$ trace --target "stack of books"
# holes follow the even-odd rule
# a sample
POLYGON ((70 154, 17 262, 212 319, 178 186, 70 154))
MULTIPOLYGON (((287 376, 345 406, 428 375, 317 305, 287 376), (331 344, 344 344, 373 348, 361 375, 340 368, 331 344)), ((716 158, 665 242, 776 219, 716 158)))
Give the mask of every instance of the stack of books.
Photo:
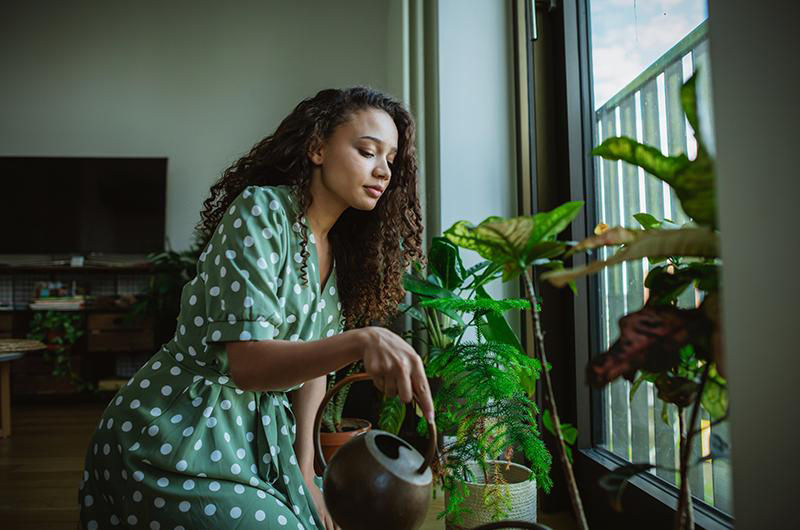
POLYGON ((61 297, 57 296, 52 297, 34 298, 28 307, 33 310, 53 310, 62 311, 79 310, 84 309, 87 302, 89 301, 87 296, 83 295, 78 295, 74 296, 65 296, 61 297))

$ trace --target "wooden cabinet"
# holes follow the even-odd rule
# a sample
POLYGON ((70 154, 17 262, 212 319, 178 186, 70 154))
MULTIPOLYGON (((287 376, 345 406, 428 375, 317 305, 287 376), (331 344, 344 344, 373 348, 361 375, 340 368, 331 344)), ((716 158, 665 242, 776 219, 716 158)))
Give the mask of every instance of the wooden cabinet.
POLYGON ((0 338, 13 338, 13 314, 10 312, 2 312, 0 315, 0 338))
MULTIPOLYGON (((29 331, 31 320, 37 312, 28 308, 32 295, 32 285, 37 281, 64 280, 83 282, 95 288, 87 293, 99 296, 98 304, 70 313, 81 315, 80 324, 83 334, 71 348, 71 368, 85 381, 93 383, 105 390, 114 390, 157 350, 166 332, 157 332, 153 317, 134 316, 129 308, 114 306, 121 294, 129 297, 146 292, 154 271, 148 267, 28 267, 0 267, 0 302, 0 306, 12 309, 0 311, 0 338, 25 337, 29 331)), ((78 390, 67 378, 52 375, 53 367, 44 352, 33 352, 12 363, 12 392, 16 398, 74 393, 78 390)))
POLYGON ((90 313, 87 317, 87 342, 86 351, 91 352, 132 352, 151 349, 155 348, 154 339, 154 330, 152 318, 132 318, 125 314, 117 313, 90 313))

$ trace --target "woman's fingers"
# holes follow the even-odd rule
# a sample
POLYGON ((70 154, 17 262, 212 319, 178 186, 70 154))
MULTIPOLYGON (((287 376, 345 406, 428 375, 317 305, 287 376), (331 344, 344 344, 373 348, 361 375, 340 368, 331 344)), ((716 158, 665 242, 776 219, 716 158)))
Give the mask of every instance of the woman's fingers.
POLYGON ((397 381, 391 376, 384 379, 384 388, 383 392, 386 397, 391 398, 397 395, 397 381))
POLYGON ((412 383, 415 389, 415 396, 420 407, 425 417, 429 423, 434 423, 435 419, 433 402, 429 385, 424 369, 421 362, 415 364, 411 374, 412 383))
POLYGON ((397 381, 397 391, 400 398, 403 402, 407 403, 411 401, 412 395, 412 384, 410 375, 409 371, 403 370, 398 374, 397 381))

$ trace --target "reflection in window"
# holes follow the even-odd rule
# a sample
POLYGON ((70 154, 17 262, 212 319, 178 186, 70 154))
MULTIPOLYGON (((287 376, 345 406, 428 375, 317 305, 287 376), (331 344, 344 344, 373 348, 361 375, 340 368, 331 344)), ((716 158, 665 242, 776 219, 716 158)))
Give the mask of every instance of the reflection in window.
MULTIPOLYGON (((671 155, 683 152, 693 159, 696 152, 694 137, 681 109, 678 93, 683 82, 699 68, 698 91, 701 126, 713 155, 713 133, 710 129, 711 109, 706 0, 591 0, 591 38, 596 131, 595 146, 611 136, 629 136, 671 155)), ((635 462, 646 462, 678 469, 679 433, 676 407, 669 404, 667 424, 661 419, 662 405, 651 382, 642 385, 631 401, 629 395, 631 384, 622 378, 603 389, 604 417, 594 419, 603 423, 604 439, 600 445, 623 458, 635 462)), ((645 211, 659 219, 668 219, 680 226, 689 221, 670 187, 635 166, 594 157, 597 218, 610 226, 641 228, 632 215, 645 211)), ((644 280, 649 270, 648 260, 644 259, 605 269, 599 278, 601 338, 603 348, 607 349, 619 335, 618 318, 642 307, 647 297, 644 280)), ((692 492, 698 498, 726 512, 732 512, 730 464, 727 460, 711 460, 691 470, 689 475, 692 492)), ((701 408, 702 435, 695 438, 692 460, 710 453, 710 416, 701 408)), ((688 308, 700 305, 702 293, 690 287, 680 298, 678 306, 688 308)), ((677 472, 655 470, 655 474, 673 484, 678 482, 677 472)), ((713 432, 728 440, 728 425, 724 423, 713 426, 713 432)), ((614 250, 603 249, 597 258, 606 259, 614 250)))

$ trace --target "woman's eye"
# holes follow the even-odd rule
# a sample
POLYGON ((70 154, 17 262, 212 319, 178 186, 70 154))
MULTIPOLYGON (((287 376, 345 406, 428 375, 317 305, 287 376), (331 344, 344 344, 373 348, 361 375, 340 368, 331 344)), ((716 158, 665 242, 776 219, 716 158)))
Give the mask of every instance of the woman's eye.
POLYGON ((365 157, 366 158, 370 158, 374 156, 372 153, 366 151, 360 150, 361 155, 365 157))

